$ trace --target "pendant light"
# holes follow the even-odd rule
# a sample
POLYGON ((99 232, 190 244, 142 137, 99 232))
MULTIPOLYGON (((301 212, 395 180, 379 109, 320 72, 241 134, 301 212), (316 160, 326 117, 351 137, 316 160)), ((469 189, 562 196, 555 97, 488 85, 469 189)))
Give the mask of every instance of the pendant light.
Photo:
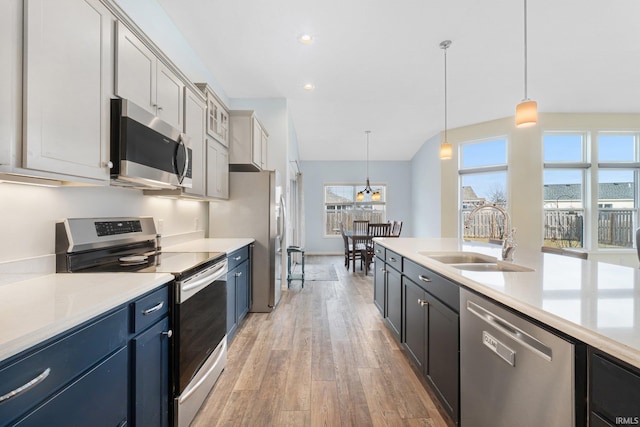
POLYGON ((366 137, 366 145, 367 143, 366 156, 366 185, 364 190, 357 193, 356 197, 356 201, 364 201, 365 197, 365 194, 371 194, 371 201, 378 201, 381 199, 381 195, 379 191, 373 191, 370 185, 369 176, 369 134, 372 132, 368 130, 365 131, 366 137))
POLYGON ((536 124, 538 119, 537 108, 537 102, 529 99, 527 95, 527 81, 528 77, 527 72, 527 0, 524 0, 524 99, 516 107, 516 126, 521 127, 531 126, 536 124))
POLYGON ((452 158, 453 151, 452 146, 448 141, 447 136, 447 50, 451 44, 451 40, 446 40, 441 42, 439 46, 444 52, 444 141, 441 143, 439 155, 441 160, 447 160, 452 158))

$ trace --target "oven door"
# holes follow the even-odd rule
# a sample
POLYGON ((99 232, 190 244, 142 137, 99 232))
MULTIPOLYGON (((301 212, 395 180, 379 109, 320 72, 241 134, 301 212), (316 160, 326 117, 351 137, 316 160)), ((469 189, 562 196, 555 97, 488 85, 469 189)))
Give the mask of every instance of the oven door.
POLYGON ((182 395, 200 369, 222 341, 226 341, 226 287, 227 263, 226 259, 186 279, 176 283, 176 316, 174 326, 177 336, 175 342, 175 379, 176 395, 182 395))

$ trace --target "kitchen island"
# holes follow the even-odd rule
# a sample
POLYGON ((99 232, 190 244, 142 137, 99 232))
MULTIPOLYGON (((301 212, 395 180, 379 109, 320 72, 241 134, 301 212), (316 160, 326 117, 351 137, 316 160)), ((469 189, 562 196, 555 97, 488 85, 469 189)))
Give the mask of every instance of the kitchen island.
MULTIPOLYGON (((574 416, 575 425, 584 425, 588 417, 592 425, 615 425, 626 420, 634 420, 640 413, 640 297, 640 280, 637 269, 522 249, 516 250, 512 263, 501 261, 501 247, 452 239, 376 238, 376 267, 374 283, 374 301, 394 335, 407 351, 407 355, 422 373, 456 423, 464 422, 465 398, 467 415, 471 406, 488 407, 469 403, 469 394, 464 384, 478 383, 478 379, 470 380, 471 374, 485 369, 477 365, 472 372, 464 365, 474 365, 480 354, 467 343, 479 340, 481 348, 493 350, 497 366, 522 366, 528 355, 513 350, 519 337, 526 335, 526 331, 510 330, 516 341, 496 341, 486 332, 468 336, 469 321, 481 321, 484 332, 490 323, 505 325, 502 318, 491 315, 482 320, 468 299, 469 292, 493 304, 497 303, 533 326, 544 329, 574 345, 574 358, 570 358, 566 379, 576 404, 574 416), (584 404, 587 397, 589 412, 584 404)), ((540 397, 531 395, 522 408, 529 409, 540 397)), ((488 416, 504 420, 508 414, 492 413, 488 416)), ((513 387, 497 380, 501 373, 488 382, 513 387)), ((537 413, 558 412, 547 406, 537 413)), ((550 361, 561 355, 555 351, 548 356, 550 361)), ((485 383, 484 394, 488 395, 492 389, 485 383)), ((566 420, 556 425, 568 425, 566 420)))

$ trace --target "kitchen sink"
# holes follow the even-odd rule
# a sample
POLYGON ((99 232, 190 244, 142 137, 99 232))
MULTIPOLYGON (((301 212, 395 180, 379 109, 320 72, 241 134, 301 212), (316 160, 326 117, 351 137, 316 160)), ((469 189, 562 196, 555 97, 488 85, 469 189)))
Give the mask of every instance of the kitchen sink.
POLYGON ((496 258, 494 257, 473 252, 441 252, 437 253, 433 252, 419 252, 420 254, 428 257, 436 261, 446 264, 465 264, 488 263, 496 263, 496 258))
POLYGON ((490 272, 530 272, 534 271, 533 269, 526 267, 514 264, 506 263, 454 263, 449 265, 454 268, 467 271, 490 272))

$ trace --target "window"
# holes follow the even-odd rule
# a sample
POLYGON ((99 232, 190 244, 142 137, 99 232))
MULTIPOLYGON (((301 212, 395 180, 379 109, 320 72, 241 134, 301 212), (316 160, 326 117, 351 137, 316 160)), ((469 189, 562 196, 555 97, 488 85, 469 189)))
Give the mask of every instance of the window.
POLYGON ((352 220, 367 220, 373 223, 383 223, 387 221, 386 216, 386 197, 387 191, 385 185, 370 185, 374 191, 380 191, 381 197, 379 201, 371 201, 371 195, 365 194, 365 199, 361 202, 356 202, 356 197, 357 193, 364 190, 365 186, 361 184, 348 184, 342 185, 328 184, 324 186, 324 236, 340 236, 339 225, 341 221, 344 224, 345 230, 350 230, 352 225, 352 220))
POLYGON ((461 235, 468 240, 487 241, 491 239, 502 239, 504 232, 504 226, 503 219, 499 213, 493 210, 484 210, 477 212, 465 228, 465 222, 474 208, 489 202, 507 208, 507 159, 506 138, 498 138, 489 140, 461 144, 459 173, 460 177, 460 219, 461 235))
POLYGON ((590 166, 586 161, 586 133, 546 133, 543 138, 543 157, 544 161, 543 188, 544 233, 543 237, 545 246, 583 248, 584 244, 585 182, 586 177, 585 170, 590 166))
POLYGON ((597 222, 598 226, 597 243, 599 248, 633 248, 634 232, 638 223, 638 158, 639 145, 637 133, 624 133, 602 132, 598 134, 598 211, 597 222))

